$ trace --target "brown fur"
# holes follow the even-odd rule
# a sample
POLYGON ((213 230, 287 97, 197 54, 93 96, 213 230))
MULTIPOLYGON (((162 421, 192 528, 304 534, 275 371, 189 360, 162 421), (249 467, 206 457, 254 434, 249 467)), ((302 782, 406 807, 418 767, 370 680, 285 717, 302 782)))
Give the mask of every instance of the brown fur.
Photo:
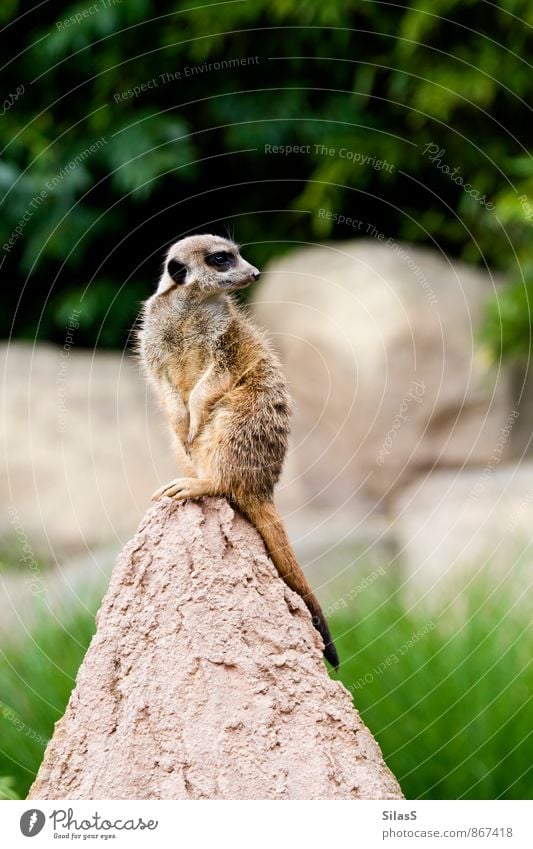
POLYGON ((186 237, 170 248, 157 292, 144 305, 139 341, 140 356, 147 375, 155 387, 169 418, 174 433, 177 458, 187 477, 174 480, 154 493, 154 497, 197 498, 207 495, 224 496, 249 518, 261 534, 277 570, 286 583, 302 597, 313 617, 313 623, 324 639, 326 658, 337 668, 338 658, 321 608, 297 562, 282 522, 273 503, 273 492, 280 475, 288 444, 290 400, 280 364, 267 342, 228 293, 249 285, 260 273, 242 258, 235 243, 212 235, 186 237), (205 260, 216 253, 232 257, 228 268, 211 267, 205 260), (178 282, 169 274, 173 261, 182 273, 178 282))

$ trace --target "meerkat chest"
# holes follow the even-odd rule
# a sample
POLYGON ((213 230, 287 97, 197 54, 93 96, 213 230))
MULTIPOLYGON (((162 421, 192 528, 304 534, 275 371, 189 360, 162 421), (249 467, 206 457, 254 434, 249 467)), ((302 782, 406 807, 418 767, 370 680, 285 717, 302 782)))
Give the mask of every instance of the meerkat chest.
POLYGON ((144 336, 145 358, 149 366, 153 377, 167 397, 172 390, 185 406, 194 388, 211 368, 215 359, 220 358, 220 338, 228 323, 228 316, 212 303, 205 304, 193 309, 189 309, 170 298, 156 298, 150 300, 147 307, 144 336))
POLYGON ((167 377, 171 384, 175 386, 179 391, 184 404, 187 405, 190 394, 194 388, 210 367, 211 363, 211 358, 206 351, 198 347, 194 347, 183 351, 180 357, 170 364, 167 370, 167 377))
POLYGON ((157 382, 160 395, 167 410, 173 422, 182 421, 190 415, 190 403, 191 393, 209 370, 210 366, 205 364, 202 358, 193 354, 168 362, 158 375, 157 382))

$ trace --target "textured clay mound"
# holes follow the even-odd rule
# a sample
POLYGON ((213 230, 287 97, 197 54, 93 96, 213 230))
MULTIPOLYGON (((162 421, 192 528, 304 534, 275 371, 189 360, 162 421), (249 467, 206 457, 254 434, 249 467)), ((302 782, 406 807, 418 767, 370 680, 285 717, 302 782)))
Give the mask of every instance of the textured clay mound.
POLYGON ((380 749, 358 715, 344 686, 328 678, 322 659, 322 644, 303 603, 279 578, 256 531, 221 498, 182 504, 164 498, 149 510, 136 535, 120 555, 98 617, 98 628, 79 673, 65 716, 58 724, 29 797, 35 799, 402 799, 399 786, 382 759, 380 749))

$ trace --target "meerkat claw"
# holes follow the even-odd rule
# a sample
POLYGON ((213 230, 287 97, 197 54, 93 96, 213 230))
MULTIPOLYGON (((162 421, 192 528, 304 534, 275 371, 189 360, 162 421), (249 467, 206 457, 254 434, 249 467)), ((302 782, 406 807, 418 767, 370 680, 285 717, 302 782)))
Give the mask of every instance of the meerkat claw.
POLYGON ((163 486, 156 490, 152 495, 152 500, 158 500, 164 496, 170 496, 170 492, 176 485, 180 484, 183 479, 175 479, 163 486))
POLYGON ((209 490, 204 481, 201 481, 195 478, 180 478, 172 481, 154 492, 152 496, 152 500, 158 500, 164 496, 180 500, 191 498, 198 498, 203 496, 209 494, 209 490))

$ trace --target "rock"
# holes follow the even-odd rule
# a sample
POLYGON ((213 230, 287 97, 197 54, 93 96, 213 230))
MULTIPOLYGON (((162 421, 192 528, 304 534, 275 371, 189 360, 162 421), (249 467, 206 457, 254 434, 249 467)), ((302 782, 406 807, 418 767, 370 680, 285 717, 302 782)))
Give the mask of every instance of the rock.
POLYGON ((97 632, 86 655, 64 717, 57 724, 29 799, 402 799, 400 787, 384 763, 378 745, 362 723, 343 684, 330 680, 322 660, 322 644, 303 602, 278 577, 257 532, 221 498, 181 504, 165 498, 150 508, 136 535, 120 555, 97 620, 97 632))
POLYGON ((48 345, 29 346, 18 342, 0 347, 0 361, 4 376, 3 440, 8 449, 2 454, 0 497, 4 507, 0 534, 17 544, 21 554, 24 545, 29 545, 35 558, 55 561, 114 544, 116 553, 136 529, 155 487, 176 475, 176 467, 162 415, 151 400, 137 365, 129 356, 71 349, 66 357, 63 349, 48 345))
POLYGON ((533 520, 533 461, 527 461, 518 466, 503 464, 479 470, 443 470, 435 472, 402 491, 394 504, 395 521, 392 530, 398 542, 399 551, 398 560, 404 571, 403 589, 412 601, 423 601, 425 605, 442 605, 443 600, 458 597, 469 581, 480 579, 486 585, 499 586, 501 592, 515 596, 523 594, 529 583, 529 550, 533 520))
POLYGON ((295 528, 300 511, 313 511, 324 522, 331 518, 355 532, 372 534, 371 525, 398 491, 434 465, 438 467, 483 466, 491 454, 510 409, 510 381, 506 373, 490 369, 487 355, 476 337, 486 299, 494 289, 488 273, 424 248, 366 239, 297 250, 270 265, 253 297, 252 308, 256 318, 268 331, 285 365, 295 403, 291 452, 280 487, 279 505, 295 528))

